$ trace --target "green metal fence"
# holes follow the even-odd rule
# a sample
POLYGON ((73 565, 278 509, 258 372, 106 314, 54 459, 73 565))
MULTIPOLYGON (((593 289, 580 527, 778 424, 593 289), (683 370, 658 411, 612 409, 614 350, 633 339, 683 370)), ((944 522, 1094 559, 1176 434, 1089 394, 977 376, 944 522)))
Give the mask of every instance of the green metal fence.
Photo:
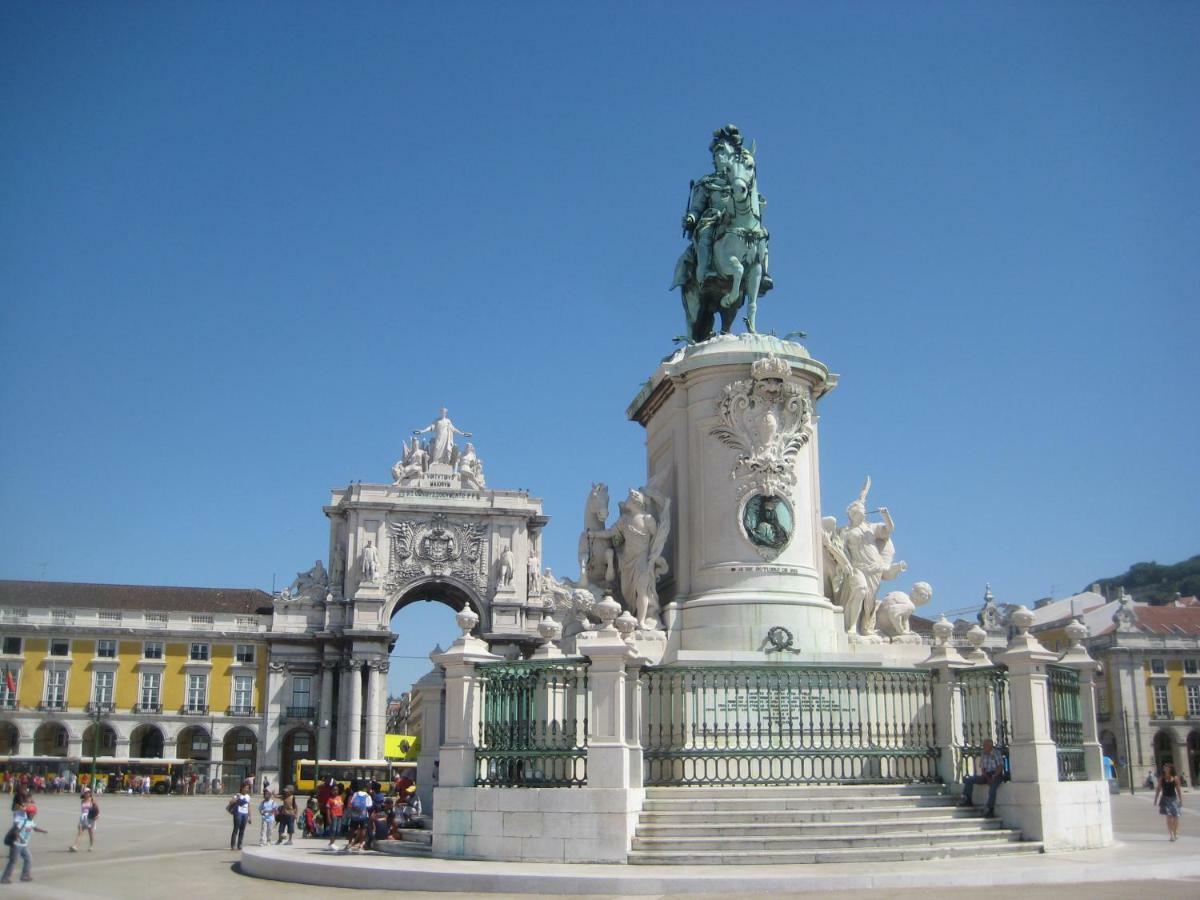
POLYGON ((983 740, 990 739, 1003 756, 1007 773, 1010 733, 1009 712, 1010 708, 1007 670, 994 666, 961 670, 958 674, 960 691, 963 733, 958 755, 958 770, 959 780, 974 773, 975 763, 982 752, 983 740))
POLYGON ((646 785, 857 783, 932 782, 938 780, 930 673, 924 671, 874 668, 793 666, 675 667, 644 668, 640 678, 646 704, 642 739, 646 785))
POLYGON ((1060 781, 1075 780, 1086 780, 1083 746, 1083 728, 1080 698, 1079 674, 1077 670, 1065 666, 1051 665, 1048 669, 1050 696, 1050 731, 1057 748, 1058 776, 1060 781))
POLYGON ((569 659, 564 660, 534 660, 484 664, 477 667, 480 718, 478 724, 476 758, 476 785, 500 787, 576 787, 586 783, 588 661, 569 659))

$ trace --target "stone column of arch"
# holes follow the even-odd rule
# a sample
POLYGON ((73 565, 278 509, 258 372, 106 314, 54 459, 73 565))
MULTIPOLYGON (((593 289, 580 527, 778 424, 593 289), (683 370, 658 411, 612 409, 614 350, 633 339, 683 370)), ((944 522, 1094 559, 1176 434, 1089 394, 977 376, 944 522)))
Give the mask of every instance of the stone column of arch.
POLYGON ((363 697, 361 672, 364 664, 363 660, 350 660, 344 673, 348 682, 347 689, 347 698, 346 759, 362 759, 362 713, 363 697))
POLYGON ((334 710, 333 693, 334 672, 336 664, 330 661, 322 661, 320 675, 320 698, 319 703, 316 741, 319 758, 331 758, 331 727, 322 727, 322 722, 327 721, 332 723, 334 710))
POLYGON ((366 706, 366 723, 364 757, 371 759, 381 759, 383 755, 383 736, 385 731, 386 705, 386 674, 388 670, 388 663, 386 659, 376 659, 366 662, 368 676, 366 706))

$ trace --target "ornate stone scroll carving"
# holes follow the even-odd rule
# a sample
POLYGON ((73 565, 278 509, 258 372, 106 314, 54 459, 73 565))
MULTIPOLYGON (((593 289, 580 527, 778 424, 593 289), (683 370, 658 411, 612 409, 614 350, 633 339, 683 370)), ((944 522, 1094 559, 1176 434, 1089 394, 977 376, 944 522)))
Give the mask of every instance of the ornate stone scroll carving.
POLYGON ((384 582, 387 588, 394 589, 407 581, 425 576, 454 576, 484 591, 487 585, 487 564, 485 546, 486 527, 481 524, 452 524, 445 514, 436 514, 428 521, 405 520, 388 522, 391 546, 388 572, 384 582))
POLYGON ((789 363, 771 355, 752 363, 751 378, 735 381, 726 386, 716 405, 722 423, 711 430, 710 434, 738 453, 730 477, 740 482, 739 491, 742 495, 753 489, 767 497, 779 495, 788 496, 796 482, 795 462, 797 455, 811 437, 808 427, 812 413, 812 400, 806 387, 792 379, 789 363))

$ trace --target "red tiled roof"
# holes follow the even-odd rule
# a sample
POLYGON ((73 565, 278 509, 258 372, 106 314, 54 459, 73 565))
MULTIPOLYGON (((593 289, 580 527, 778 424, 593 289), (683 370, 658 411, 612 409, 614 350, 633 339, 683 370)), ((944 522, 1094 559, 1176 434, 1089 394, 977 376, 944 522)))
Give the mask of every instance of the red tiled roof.
POLYGON ((1200 635, 1200 606, 1152 606, 1137 604, 1134 609, 1138 624, 1144 630, 1155 634, 1168 635, 1200 635))
POLYGON ((124 610, 185 611, 243 614, 270 613, 273 598, 266 592, 256 589, 202 588, 0 580, 0 607, 85 608, 124 610))

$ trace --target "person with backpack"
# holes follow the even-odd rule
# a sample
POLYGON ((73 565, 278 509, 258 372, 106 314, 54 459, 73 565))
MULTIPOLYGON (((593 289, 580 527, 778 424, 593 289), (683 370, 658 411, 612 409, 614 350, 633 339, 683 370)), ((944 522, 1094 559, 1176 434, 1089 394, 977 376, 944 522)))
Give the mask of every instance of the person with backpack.
POLYGON ((361 852, 364 847, 367 837, 367 831, 373 803, 366 784, 359 782, 349 801, 349 814, 348 841, 344 851, 351 852, 361 852))
POLYGON ((79 818, 75 840, 69 848, 69 852, 77 852, 80 838, 86 832, 89 837, 89 852, 93 851, 96 822, 99 815, 99 807, 90 789, 84 788, 82 792, 79 818))
POLYGON ((227 805, 227 811, 232 815, 233 827, 231 834, 230 845, 231 850, 241 850, 245 831, 250 821, 251 796, 243 790, 233 796, 227 805))
POLYGON ((33 832, 47 834, 47 830, 36 825, 35 818, 37 811, 36 805, 31 801, 26 803, 19 809, 14 808, 14 816, 13 823, 5 839, 5 843, 9 849, 9 858, 0 880, 0 884, 11 884, 11 876, 19 857, 22 861, 21 882, 34 881, 31 873, 32 865, 32 857, 29 847, 29 840, 33 832))

